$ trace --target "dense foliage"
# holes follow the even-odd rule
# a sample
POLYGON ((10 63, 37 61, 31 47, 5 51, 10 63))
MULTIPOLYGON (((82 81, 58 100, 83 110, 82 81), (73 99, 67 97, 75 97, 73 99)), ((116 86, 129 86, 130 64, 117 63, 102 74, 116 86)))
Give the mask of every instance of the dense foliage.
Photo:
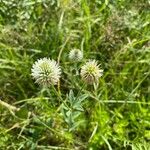
POLYGON ((149 150, 150 148, 150 47, 150 0, 63 0, 0 0, 0 150, 37 150, 59 149, 78 150, 149 150), (60 64, 62 71, 61 79, 58 85, 43 88, 34 82, 31 75, 31 69, 34 62, 43 57, 54 59, 60 64), (104 71, 103 75, 99 80, 99 84, 88 85, 81 79, 80 72, 80 67, 89 59, 96 59, 104 71), (73 48, 80 49, 83 53, 84 58, 78 62, 69 60, 68 54, 73 48))

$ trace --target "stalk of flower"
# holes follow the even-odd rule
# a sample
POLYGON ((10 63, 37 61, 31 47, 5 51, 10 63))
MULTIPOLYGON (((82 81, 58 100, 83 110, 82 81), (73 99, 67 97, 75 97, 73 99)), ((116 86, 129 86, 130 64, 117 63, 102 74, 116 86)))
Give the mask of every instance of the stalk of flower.
POLYGON ((81 50, 77 49, 72 49, 69 53, 69 58, 71 61, 78 62, 82 60, 83 58, 83 52, 81 50))
POLYGON ((61 75, 61 71, 60 67, 55 60, 50 60, 52 59, 48 58, 44 57, 46 58, 42 58, 36 61, 33 65, 31 71, 32 73, 31 74, 36 83, 38 83, 40 85, 48 87, 52 85, 56 85, 57 84, 59 80, 61 75))
POLYGON ((103 74, 103 70, 101 68, 100 70, 100 65, 98 64, 96 60, 88 60, 90 61, 86 62, 86 64, 81 67, 81 71, 80 74, 82 78, 86 83, 91 84, 98 83, 99 79, 103 74))

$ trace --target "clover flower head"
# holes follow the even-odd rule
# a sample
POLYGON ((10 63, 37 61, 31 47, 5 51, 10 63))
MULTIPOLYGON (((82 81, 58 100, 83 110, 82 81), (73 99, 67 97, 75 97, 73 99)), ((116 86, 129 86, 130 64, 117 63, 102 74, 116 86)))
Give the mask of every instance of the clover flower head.
POLYGON ((69 54, 69 59, 73 61, 81 61, 83 57, 83 52, 81 50, 77 49, 72 49, 69 54))
POLYGON ((96 60, 88 60, 90 61, 86 62, 86 64, 81 67, 81 70, 80 74, 82 78, 86 83, 90 84, 97 83, 99 79, 103 74, 103 70, 99 68, 101 67, 98 66, 100 66, 97 62, 96 60))
POLYGON ((51 60, 50 58, 45 58, 47 57, 39 59, 33 64, 31 71, 32 73, 31 72, 32 77, 36 80, 36 83, 40 84, 40 85, 49 87, 51 85, 55 85, 59 81, 61 73, 61 70, 59 66, 55 60, 51 60))

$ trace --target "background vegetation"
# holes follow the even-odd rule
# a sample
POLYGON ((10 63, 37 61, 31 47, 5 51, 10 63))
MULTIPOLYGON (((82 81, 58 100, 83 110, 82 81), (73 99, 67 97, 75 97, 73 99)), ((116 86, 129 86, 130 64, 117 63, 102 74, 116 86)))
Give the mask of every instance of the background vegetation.
POLYGON ((150 150, 150 49, 150 0, 44 0, 0 0, 0 100, 0 149, 3 150, 38 150, 57 149, 82 150, 86 149, 93 150, 150 150), (60 98, 56 91, 52 88, 48 89, 42 89, 31 79, 31 66, 38 58, 49 57, 59 61, 63 71, 63 76, 60 82, 61 97, 64 101, 64 105, 60 102, 60 98), (79 68, 88 59, 96 59, 104 70, 104 74, 100 81, 98 88, 91 86, 84 85, 79 75, 74 75, 75 68, 79 68), (75 47, 84 51, 84 61, 77 63, 73 63, 68 60, 68 52, 75 47), (65 104, 69 105, 66 108, 65 104))

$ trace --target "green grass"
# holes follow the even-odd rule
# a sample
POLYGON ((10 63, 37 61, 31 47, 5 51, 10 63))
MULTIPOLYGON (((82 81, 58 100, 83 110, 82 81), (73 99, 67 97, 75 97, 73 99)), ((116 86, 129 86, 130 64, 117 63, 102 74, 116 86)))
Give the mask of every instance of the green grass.
POLYGON ((45 0, 2 0, 0 3, 0 100, 0 150, 37 150, 59 149, 80 150, 149 150, 150 148, 150 47, 150 0, 45 0), (60 83, 60 89, 56 86, 48 89, 43 89, 35 83, 31 76, 31 66, 38 58, 49 57, 59 61, 63 71, 60 83), (100 79, 98 88, 84 84, 80 76, 74 74, 76 68, 80 71, 80 67, 89 59, 96 59, 104 70, 104 74, 100 79), (76 63, 70 62, 68 58, 68 52, 74 48, 81 49, 84 53, 84 58, 82 62, 76 63))

